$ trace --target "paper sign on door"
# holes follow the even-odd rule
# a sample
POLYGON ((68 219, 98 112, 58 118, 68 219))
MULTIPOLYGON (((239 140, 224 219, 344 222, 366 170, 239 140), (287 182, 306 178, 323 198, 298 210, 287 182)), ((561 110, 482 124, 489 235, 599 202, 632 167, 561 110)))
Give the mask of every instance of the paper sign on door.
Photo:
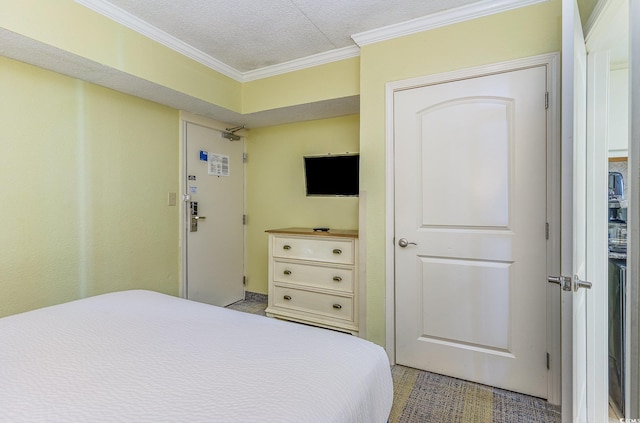
POLYGON ((229 156, 222 155, 209 153, 208 160, 208 174, 216 176, 230 176, 229 160, 229 156))

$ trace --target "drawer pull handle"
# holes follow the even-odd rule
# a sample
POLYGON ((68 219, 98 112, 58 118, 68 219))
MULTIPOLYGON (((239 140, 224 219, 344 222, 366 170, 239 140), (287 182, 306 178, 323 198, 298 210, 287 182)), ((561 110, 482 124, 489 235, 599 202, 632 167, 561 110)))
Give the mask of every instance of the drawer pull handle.
POLYGON ((337 254, 338 255, 342 253, 342 250, 340 249, 333 249, 333 254, 337 254))
POLYGON ((284 273, 286 275, 291 275, 292 272, 289 270, 284 270, 283 274, 284 273))
POLYGON ((284 245, 283 248, 285 250, 290 250, 291 248, 291 246, 289 245, 284 245))
POLYGON ((284 300, 291 300, 291 296, 289 295, 284 295, 284 300))
POLYGON ((342 281, 342 277, 338 276, 334 276, 333 279, 333 281, 337 282, 341 282, 342 281))
POLYGON ((339 309, 338 310, 342 308, 343 307, 339 304, 333 304, 333 308, 335 309, 339 309))

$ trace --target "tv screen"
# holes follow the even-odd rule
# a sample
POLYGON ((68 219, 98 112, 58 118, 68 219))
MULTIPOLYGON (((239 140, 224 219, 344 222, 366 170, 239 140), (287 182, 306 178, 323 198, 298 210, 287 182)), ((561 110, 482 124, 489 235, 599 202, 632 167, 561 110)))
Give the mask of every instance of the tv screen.
POLYGON ((359 188, 359 154, 344 154, 340 155, 304 156, 304 164, 306 191, 306 196, 358 196, 359 188))

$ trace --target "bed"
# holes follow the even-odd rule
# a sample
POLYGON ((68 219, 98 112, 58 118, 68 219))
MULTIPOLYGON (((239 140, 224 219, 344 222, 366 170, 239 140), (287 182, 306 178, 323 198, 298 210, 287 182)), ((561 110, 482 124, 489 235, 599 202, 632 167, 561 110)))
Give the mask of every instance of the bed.
POLYGON ((383 349, 368 341, 346 334, 203 304, 150 291, 133 290, 106 294, 28 312, 0 319, 0 422, 308 422, 387 422, 393 397, 389 362, 383 349))

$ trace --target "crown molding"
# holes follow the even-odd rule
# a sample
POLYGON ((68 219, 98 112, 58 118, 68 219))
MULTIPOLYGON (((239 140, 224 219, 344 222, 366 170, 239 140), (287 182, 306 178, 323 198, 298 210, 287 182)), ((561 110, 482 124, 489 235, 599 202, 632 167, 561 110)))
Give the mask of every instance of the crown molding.
POLYGON ((243 82, 247 82, 298 70, 346 59, 360 56, 360 48, 354 45, 316 54, 302 58, 246 72, 243 73, 243 82))
POLYGON ((101 0, 74 0, 78 3, 114 21, 198 62, 239 82, 246 82, 307 68, 336 61, 359 56, 359 47, 351 46, 320 53, 291 61, 246 72, 242 72, 212 57, 163 31, 143 20, 116 6, 107 1, 101 0))
POLYGON ((74 0, 78 3, 110 19, 214 70, 239 82, 247 82, 359 56, 361 46, 391 39, 510 10, 543 2, 549 0, 484 0, 468 5, 400 23, 352 35, 352 39, 356 42, 357 46, 350 46, 316 54, 287 62, 249 71, 242 72, 222 62, 161 30, 154 26, 105 0, 74 0))
POLYGON ((210 56, 182 41, 161 30, 145 21, 112 4, 107 1, 99 0, 74 0, 78 3, 118 23, 151 39, 208 67, 241 83, 243 79, 242 73, 234 68, 210 56))
POLYGON ((352 39, 360 46, 371 44, 441 27, 487 16, 507 11, 548 1, 549 0, 483 0, 466 6, 462 6, 457 8, 436 13, 419 18, 396 24, 352 35, 352 39))

